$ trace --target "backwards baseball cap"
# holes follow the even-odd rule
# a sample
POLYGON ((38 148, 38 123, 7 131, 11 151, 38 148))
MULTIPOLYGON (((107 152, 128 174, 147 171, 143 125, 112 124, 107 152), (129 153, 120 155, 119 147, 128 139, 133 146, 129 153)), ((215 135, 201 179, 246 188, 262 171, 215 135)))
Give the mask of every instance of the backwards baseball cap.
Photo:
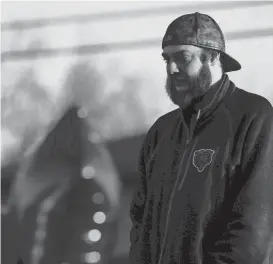
POLYGON ((220 52, 221 60, 224 72, 236 71, 241 69, 240 63, 225 52, 225 41, 223 33, 218 24, 210 16, 196 12, 195 13, 183 15, 174 20, 168 27, 162 42, 162 49, 169 45, 192 45, 203 48, 208 48, 216 50, 220 52))

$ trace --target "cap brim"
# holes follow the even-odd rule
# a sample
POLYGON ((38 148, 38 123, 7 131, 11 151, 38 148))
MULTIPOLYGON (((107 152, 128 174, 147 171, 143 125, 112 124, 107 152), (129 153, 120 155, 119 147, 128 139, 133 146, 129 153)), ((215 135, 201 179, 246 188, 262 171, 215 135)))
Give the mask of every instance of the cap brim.
POLYGON ((241 68, 241 66, 239 62, 226 53, 225 52, 221 52, 221 58, 223 69, 224 72, 228 72, 240 70, 241 68))

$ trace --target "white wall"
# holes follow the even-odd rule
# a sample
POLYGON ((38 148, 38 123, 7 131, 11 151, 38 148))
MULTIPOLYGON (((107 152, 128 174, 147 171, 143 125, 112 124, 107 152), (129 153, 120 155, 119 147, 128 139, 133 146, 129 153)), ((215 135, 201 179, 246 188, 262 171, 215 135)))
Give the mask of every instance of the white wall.
MULTIPOLYGON (((158 39, 158 45, 139 49, 125 50, 81 56, 56 56, 48 58, 42 58, 30 61, 24 60, 5 61, 2 65, 2 80, 4 89, 11 90, 18 77, 29 67, 34 67, 37 80, 50 94, 53 101, 58 102, 64 89, 64 85, 68 70, 75 63, 81 61, 94 65, 103 77, 104 97, 125 88, 121 85, 124 77, 137 76, 141 79, 137 93, 139 97, 139 105, 144 107, 145 117, 142 124, 137 123, 129 125, 125 120, 122 127, 102 126, 104 138, 112 138, 139 133, 148 129, 157 117, 174 108, 164 92, 164 84, 166 75, 164 63, 161 58, 161 39, 168 25, 172 20, 186 11, 191 12, 197 11, 206 13, 212 16, 220 25, 227 37, 227 51, 242 64, 243 70, 229 74, 232 80, 241 88, 264 96, 273 104, 273 79, 272 75, 273 43, 273 34, 271 29, 271 35, 266 37, 256 37, 245 39, 229 39, 230 33, 241 31, 253 31, 272 28, 273 22, 273 4, 259 5, 252 2, 233 2, 234 8, 229 8, 232 2, 220 4, 218 9, 208 9, 208 7, 217 4, 217 2, 210 3, 188 2, 179 3, 155 2, 146 3, 130 2, 82 2, 78 3, 74 2, 7 2, 2 4, 2 23, 14 20, 30 20, 44 18, 50 18, 80 14, 95 14, 113 11, 144 9, 152 10, 161 7, 177 7, 175 12, 166 14, 111 20, 103 20, 85 23, 52 25, 46 27, 16 31, 2 31, 2 52, 14 50, 25 50, 31 45, 46 48, 62 48, 86 44, 92 44, 128 41, 138 41, 150 39, 158 39)), ((126 107, 130 107, 129 101, 126 107)), ((129 115, 127 120, 131 120, 129 115)))

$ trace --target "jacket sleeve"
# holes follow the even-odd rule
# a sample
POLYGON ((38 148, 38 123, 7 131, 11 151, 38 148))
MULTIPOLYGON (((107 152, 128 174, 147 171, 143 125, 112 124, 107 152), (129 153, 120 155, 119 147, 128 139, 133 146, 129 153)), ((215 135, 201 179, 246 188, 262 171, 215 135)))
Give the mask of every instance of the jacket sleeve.
POLYGON ((212 253, 211 258, 209 263, 216 264, 258 264, 269 263, 268 257, 270 249, 272 251, 273 225, 273 111, 271 106, 255 117, 250 125, 245 137, 242 150, 241 163, 236 174, 237 181, 232 190, 236 193, 234 201, 230 201, 231 213, 224 230, 215 244, 218 249, 212 253))
POLYGON ((138 245, 139 233, 141 228, 144 211, 146 201, 147 191, 147 186, 145 170, 144 151, 144 145, 141 149, 140 153, 139 162, 139 175, 138 184, 135 191, 131 202, 130 209, 130 216, 132 224, 132 227, 130 233, 130 251, 129 253, 130 263, 135 263, 132 261, 136 260, 140 250, 137 245, 138 245))

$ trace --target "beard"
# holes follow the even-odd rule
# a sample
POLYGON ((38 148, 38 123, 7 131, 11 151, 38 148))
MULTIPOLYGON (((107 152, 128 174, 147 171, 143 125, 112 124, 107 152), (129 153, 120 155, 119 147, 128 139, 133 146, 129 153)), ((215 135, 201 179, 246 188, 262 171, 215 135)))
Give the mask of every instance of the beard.
POLYGON ((175 83, 174 78, 181 73, 178 73, 167 76, 166 85, 165 84, 166 91, 169 97, 173 103, 179 106, 183 109, 187 108, 192 105, 197 101, 201 99, 203 96, 210 88, 212 80, 211 72, 207 63, 204 63, 201 67, 197 75, 193 77, 185 75, 185 81, 184 85, 186 84, 189 88, 186 90, 178 89, 175 83))

